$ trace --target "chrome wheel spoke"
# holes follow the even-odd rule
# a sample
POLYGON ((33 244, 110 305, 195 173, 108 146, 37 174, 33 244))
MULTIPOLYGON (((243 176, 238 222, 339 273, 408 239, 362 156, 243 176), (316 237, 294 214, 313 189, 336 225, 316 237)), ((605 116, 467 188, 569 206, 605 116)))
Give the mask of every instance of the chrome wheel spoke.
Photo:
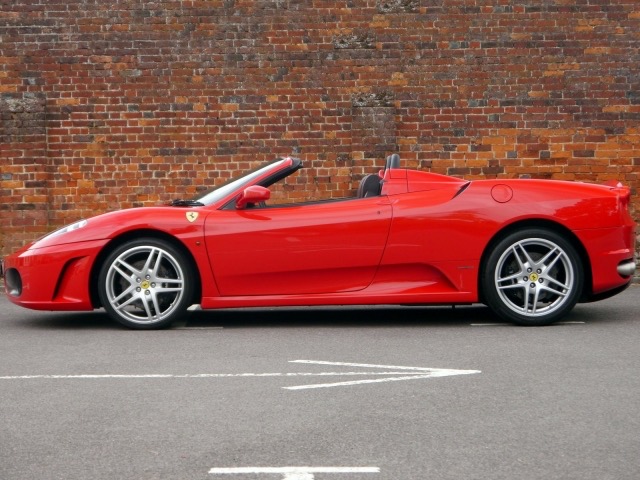
MULTIPOLYGON (((540 289, 536 288, 532 291, 533 301, 531 302, 530 313, 535 315, 538 305, 540 289)), ((527 309, 525 309, 525 313, 526 312, 530 311, 527 309)))
POLYGON ((530 295, 528 291, 525 291, 525 293, 523 297, 523 302, 524 302, 521 308, 521 310, 525 313, 527 313, 529 306, 529 299, 530 295))
POLYGON ((558 294, 565 292, 569 289, 570 285, 561 282, 554 278, 549 276, 550 277, 545 277, 546 281, 555 285, 556 286, 560 287, 561 290, 554 289, 550 287, 546 287, 547 289, 548 290, 558 294))
MULTIPOLYGON (((163 252, 162 251, 158 251, 153 253, 157 253, 154 264, 150 272, 153 277, 157 277, 158 275, 158 271, 160 270, 163 259, 163 252)), ((149 261, 151 261, 152 257, 152 255, 150 255, 149 261)), ((148 271, 148 268, 145 268, 145 271, 148 271)))
MULTIPOLYGON (((518 273, 513 274, 506 277, 499 278, 496 283, 503 284, 506 282, 512 282, 512 281, 520 278, 523 274, 522 272, 518 272, 518 273)), ((511 288, 515 286, 519 285, 519 283, 517 284, 516 284, 499 285, 499 288, 511 288)))
POLYGON ((182 279, 158 278, 157 281, 159 283, 157 291, 161 291, 165 292, 176 291, 183 289, 183 283, 184 283, 182 279))
POLYGON ((118 310, 122 310, 137 300, 139 300, 139 298, 137 295, 133 295, 123 303, 118 303, 114 300, 113 302, 112 300, 112 306, 118 310))
POLYGON ((151 297, 150 299, 154 309, 156 315, 160 315, 161 311, 160 305, 159 304, 157 295, 154 293, 153 293, 149 296, 151 297))
MULTIPOLYGON (((526 267, 525 262, 523 262, 519 252, 518 253, 518 249, 519 245, 518 244, 511 246, 510 250, 512 253, 513 257, 517 262, 520 268, 520 273, 519 271, 518 275, 526 269, 526 267)), ((525 253, 525 259, 526 257, 526 251, 525 253)))
MULTIPOLYGON (((135 285, 132 283, 130 286, 119 295, 112 300, 112 303, 120 305, 120 300, 135 291, 135 285)), ((126 304, 130 303, 131 299, 136 299, 135 295, 132 295, 131 298, 126 304)))
POLYGON ((141 271, 141 275, 149 271, 152 262, 155 255, 156 250, 155 248, 151 248, 148 255, 144 265, 141 271))
POLYGON ((557 296, 564 297, 568 294, 568 289, 564 288, 563 290, 559 290, 552 288, 547 285, 543 287, 539 290, 543 290, 550 293, 551 294, 557 296))
POLYGON ((540 262, 542 266, 542 271, 545 272, 550 270, 554 268, 558 261, 567 261, 566 253, 560 252, 552 252, 548 255, 540 262), (547 263, 547 259, 551 257, 554 253, 557 255, 550 261, 552 262, 547 263))
POLYGON ((513 284, 503 285, 499 285, 498 288, 500 290, 519 289, 526 289, 526 285, 525 285, 521 283, 511 283, 513 284))
POLYGON ((133 285, 136 277, 141 275, 142 273, 132 267, 125 262, 119 260, 116 265, 115 263, 112 268, 118 273, 119 273, 122 278, 128 281, 133 285), (127 269, 130 273, 126 272, 127 269), (125 269, 121 268, 121 264, 123 268, 125 269))
POLYGON ((519 244, 514 245, 513 249, 519 264, 523 272, 530 266, 535 263, 531 258, 525 247, 524 247, 522 243, 517 243, 519 244), (523 262, 518 253, 518 247, 525 259, 525 262, 523 262))
POLYGON ((153 319, 153 315, 151 311, 149 306, 149 302, 148 298, 144 297, 142 298, 142 302, 146 315, 146 320, 149 320, 153 319))

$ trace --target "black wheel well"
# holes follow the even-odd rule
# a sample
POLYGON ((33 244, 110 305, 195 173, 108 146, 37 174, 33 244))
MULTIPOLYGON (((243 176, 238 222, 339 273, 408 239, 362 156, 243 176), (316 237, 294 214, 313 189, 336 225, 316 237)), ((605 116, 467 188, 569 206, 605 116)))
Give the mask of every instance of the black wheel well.
POLYGON ((535 220, 524 220, 509 225, 497 232, 487 245, 484 250, 481 258, 478 279, 478 289, 480 301, 484 303, 482 282, 487 258, 490 254, 497 243, 507 236, 519 230, 527 228, 541 228, 553 231, 561 235, 573 245, 584 267, 584 275, 583 290, 581 293, 579 301, 584 301, 591 294, 592 276, 592 272, 590 260, 587 252, 580 240, 572 231, 560 224, 549 220, 539 219, 535 220))
POLYGON ((193 303, 199 303, 201 296, 201 279, 197 264, 191 253, 181 241, 174 237, 166 233, 151 229, 142 229, 127 232, 110 240, 102 249, 98 255, 92 267, 89 288, 92 305, 98 309, 101 305, 98 292, 98 279, 101 268, 107 257, 113 250, 126 242, 144 237, 149 238, 153 238, 166 241, 183 253, 190 263, 196 278, 196 283, 193 295, 193 303))

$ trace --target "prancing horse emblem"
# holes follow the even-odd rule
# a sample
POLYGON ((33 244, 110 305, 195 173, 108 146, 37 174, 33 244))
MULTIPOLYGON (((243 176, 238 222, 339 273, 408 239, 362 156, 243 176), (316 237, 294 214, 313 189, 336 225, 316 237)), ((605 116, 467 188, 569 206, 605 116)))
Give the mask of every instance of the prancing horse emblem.
POLYGON ((198 212, 187 212, 186 215, 187 220, 192 223, 198 218, 199 214, 198 212))

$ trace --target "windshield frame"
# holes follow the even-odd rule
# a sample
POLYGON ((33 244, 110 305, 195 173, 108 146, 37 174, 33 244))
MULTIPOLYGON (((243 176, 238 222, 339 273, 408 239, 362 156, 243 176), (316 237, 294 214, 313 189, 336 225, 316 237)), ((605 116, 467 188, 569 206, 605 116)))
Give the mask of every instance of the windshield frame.
POLYGON ((239 193, 245 187, 255 184, 259 184, 260 180, 271 177, 273 173, 280 172, 285 166, 290 167, 295 164, 294 159, 288 157, 284 158, 278 158, 265 164, 262 164, 251 170, 244 172, 239 177, 234 177, 221 184, 210 189, 203 193, 191 198, 191 201, 202 203, 205 206, 210 206, 218 203, 230 198, 239 193))

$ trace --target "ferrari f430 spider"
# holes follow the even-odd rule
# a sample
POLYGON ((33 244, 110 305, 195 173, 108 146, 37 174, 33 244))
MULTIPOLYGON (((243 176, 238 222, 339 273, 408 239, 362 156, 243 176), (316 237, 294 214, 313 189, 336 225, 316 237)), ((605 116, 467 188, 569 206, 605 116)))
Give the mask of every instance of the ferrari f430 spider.
POLYGON ((203 309, 240 307, 401 304, 420 305, 484 303, 501 318, 524 326, 549 325, 566 315, 579 302, 588 302, 616 294, 630 285, 635 271, 635 225, 629 213, 630 190, 620 184, 605 185, 529 179, 466 180, 400 167, 398 155, 391 155, 382 171, 364 176, 354 197, 287 204, 270 201, 272 189, 303 166, 298 158, 279 158, 190 200, 177 200, 166 206, 125 209, 88 218, 51 233, 7 257, 4 262, 5 288, 9 299, 19 306, 43 310, 90 310, 103 307, 112 318, 127 327, 142 329, 167 327, 180 318, 196 303, 203 309))

